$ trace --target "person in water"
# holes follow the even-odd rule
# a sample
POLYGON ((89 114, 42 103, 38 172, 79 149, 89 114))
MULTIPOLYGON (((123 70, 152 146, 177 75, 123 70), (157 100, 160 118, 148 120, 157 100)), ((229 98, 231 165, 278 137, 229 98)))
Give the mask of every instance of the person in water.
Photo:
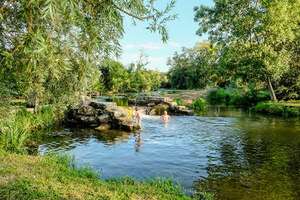
POLYGON ((140 126, 141 124, 141 115, 137 107, 135 109, 135 116, 136 124, 137 122, 140 126))
POLYGON ((161 117, 162 121, 166 123, 167 122, 170 120, 170 116, 168 115, 167 111, 164 111, 164 113, 161 117))

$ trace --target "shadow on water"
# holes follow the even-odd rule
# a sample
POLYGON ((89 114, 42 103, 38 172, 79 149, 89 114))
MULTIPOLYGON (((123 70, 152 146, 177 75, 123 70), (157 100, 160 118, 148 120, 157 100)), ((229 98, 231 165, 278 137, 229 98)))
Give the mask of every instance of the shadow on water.
POLYGON ((44 154, 50 152, 66 153, 73 155, 78 165, 89 165, 100 172, 104 178, 131 176, 141 180, 156 177, 167 177, 172 178, 186 189, 187 194, 197 191, 207 191, 215 193, 216 199, 243 199, 247 200, 258 199, 300 199, 300 122, 296 119, 271 118, 260 116, 254 116, 241 110, 211 110, 206 116, 192 117, 172 117, 170 122, 166 125, 160 122, 159 117, 144 116, 142 131, 135 133, 128 133, 116 131, 102 132, 91 130, 67 130, 58 132, 56 137, 52 138, 39 147, 39 153, 44 154))

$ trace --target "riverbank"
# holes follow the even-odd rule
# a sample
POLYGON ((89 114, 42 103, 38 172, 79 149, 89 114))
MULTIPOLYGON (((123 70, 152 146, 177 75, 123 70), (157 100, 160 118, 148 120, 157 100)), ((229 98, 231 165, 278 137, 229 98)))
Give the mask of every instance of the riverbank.
POLYGON ((171 180, 167 181, 161 180, 155 180, 140 182, 134 180, 130 178, 124 178, 116 180, 102 180, 100 175, 88 168, 76 168, 72 160, 58 155, 54 156, 48 156, 28 155, 31 151, 30 148, 37 148, 37 146, 44 136, 43 134, 36 131, 50 127, 56 122, 56 118, 51 107, 43 109, 37 113, 31 113, 23 109, 19 111, 15 111, 6 118, 1 118, 0 151, 0 199, 85 199, 110 199, 114 200, 125 199, 154 200, 167 199, 174 200, 172 199, 185 200, 192 199, 192 197, 187 196, 179 186, 173 184, 171 180))
POLYGON ((189 200, 193 198, 186 196, 178 186, 174 185, 171 181, 155 180, 143 182, 139 182, 129 178, 125 178, 117 180, 103 180, 99 179, 99 175, 88 168, 75 168, 72 162, 67 157, 47 156, 35 156, 12 154, 1 152, 0 157, 0 199, 76 199, 80 200, 93 199, 132 199, 159 200, 163 199, 170 200, 189 200))

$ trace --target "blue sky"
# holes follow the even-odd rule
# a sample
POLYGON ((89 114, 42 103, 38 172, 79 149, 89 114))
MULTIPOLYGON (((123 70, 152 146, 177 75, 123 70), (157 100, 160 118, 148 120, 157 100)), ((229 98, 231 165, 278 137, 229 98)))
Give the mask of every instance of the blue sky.
MULTIPOLYGON (((160 36, 156 33, 151 33, 145 29, 146 24, 138 22, 135 26, 132 22, 133 21, 126 18, 125 23, 125 33, 124 37, 121 42, 123 50, 123 52, 119 60, 126 65, 133 62, 136 62, 141 52, 142 51, 147 57, 149 64, 147 67, 150 69, 156 69, 164 72, 168 70, 167 62, 168 58, 172 56, 175 51, 180 51, 182 47, 192 47, 196 44, 194 43, 205 40, 205 37, 200 37, 196 35, 196 31, 198 27, 194 20, 194 12, 193 10, 195 6, 204 5, 212 5, 212 0, 177 0, 176 5, 173 11, 175 13, 178 15, 177 19, 168 23, 169 41, 165 44, 161 42, 160 36)), ((160 4, 165 5, 163 4, 169 1, 165 0, 158 0, 160 4)))

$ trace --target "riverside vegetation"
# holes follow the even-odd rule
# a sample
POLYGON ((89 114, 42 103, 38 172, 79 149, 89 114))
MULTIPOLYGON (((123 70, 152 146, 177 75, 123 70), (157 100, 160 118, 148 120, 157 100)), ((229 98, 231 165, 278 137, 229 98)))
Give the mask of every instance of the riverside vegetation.
MULTIPOLYGON (((69 159, 53 156, 38 156, 28 155, 31 147, 45 136, 39 130, 50 129, 62 121, 65 111, 79 102, 81 96, 96 93, 144 92, 155 90, 162 86, 179 89, 192 89, 217 88, 208 93, 206 100, 200 98, 189 104, 196 112, 206 110, 206 103, 251 107, 253 111, 268 114, 284 116, 299 116, 300 84, 300 44, 300 0, 243 1, 239 0, 215 0, 212 7, 201 6, 195 9, 195 19, 199 24, 198 35, 208 34, 208 41, 197 44, 191 49, 183 49, 183 53, 176 53, 169 61, 170 69, 167 74, 145 69, 147 64, 142 54, 139 61, 126 67, 112 59, 121 53, 120 40, 124 34, 123 20, 125 15, 134 20, 146 22, 151 32, 158 32, 164 42, 168 40, 167 23, 177 17, 171 13, 175 0, 170 0, 163 9, 157 9, 153 1, 131 0, 109 1, 57 0, 50 1, 36 0, 20 0, 16 1, 2 0, 0 4, 0 157, 0 196, 6 199, 46 199, 76 198, 81 199, 98 198, 115 199, 190 199, 169 181, 138 182, 130 179, 104 181, 88 169, 75 169, 69 159)), ((212 198, 210 194, 200 194, 197 198, 212 198)), ((177 99, 177 104, 185 104, 181 100, 177 99)))
MULTIPOLYGON (((120 54, 121 48, 119 42, 124 33, 123 24, 124 14, 136 21, 145 21, 148 25, 148 30, 160 33, 163 41, 167 40, 168 36, 165 26, 167 22, 175 18, 170 12, 174 5, 174 0, 169 1, 163 9, 157 9, 153 1, 85 1, 65 0, 43 1, 37 0, 29 1, 25 0, 15 1, 4 0, 0 2, 0 106, 1 110, 0 147, 0 199, 164 199, 191 199, 170 181, 154 180, 143 183, 128 179, 102 181, 93 171, 86 169, 76 169, 70 160, 55 156, 42 156, 27 155, 29 145, 44 136, 39 130, 49 128, 61 120, 65 110, 79 102, 80 97, 92 92, 100 92, 103 87, 114 92, 119 91, 119 87, 110 87, 110 83, 119 83, 118 77, 122 75, 102 67, 108 58, 120 54), (110 82, 101 75, 105 72, 109 73, 110 82), (23 105, 13 105, 19 98, 23 105), (27 110, 26 106, 32 109, 27 110)), ((147 71, 138 67, 133 74, 139 82, 130 84, 138 90, 151 89, 158 86, 149 85, 149 81, 156 77, 160 77, 160 73, 147 71)))

